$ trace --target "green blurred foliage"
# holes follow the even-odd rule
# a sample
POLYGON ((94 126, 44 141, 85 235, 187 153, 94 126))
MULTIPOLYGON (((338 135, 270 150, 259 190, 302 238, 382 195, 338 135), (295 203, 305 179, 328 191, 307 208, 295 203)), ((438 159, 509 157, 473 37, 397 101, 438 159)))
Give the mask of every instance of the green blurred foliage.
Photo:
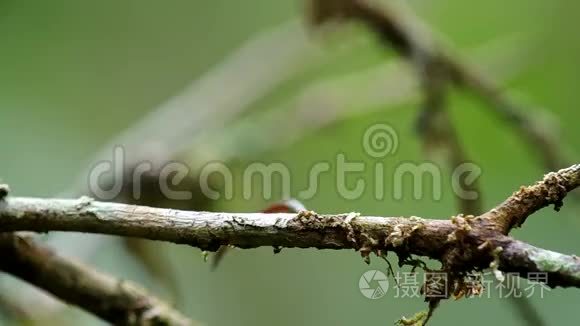
MULTIPOLYGON (((299 1, 248 0, 244 1, 170 1, 2 0, 0 10, 0 178, 11 185, 16 195, 52 196, 65 188, 86 164, 92 153, 117 133, 223 59, 231 51, 255 33, 300 14, 303 6, 299 1)), ((353 252, 286 249, 274 257, 271 249, 235 250, 217 271, 211 272, 196 248, 159 244, 172 259, 182 285, 183 297, 175 300, 176 306, 191 316, 210 325, 347 325, 351 324, 382 325, 425 308, 421 299, 396 299, 389 295, 379 300, 368 300, 359 293, 358 279, 366 269, 386 269, 385 263, 374 259, 369 267, 353 252)), ((577 159, 580 152, 579 110, 575 109, 579 101, 580 47, 575 32, 580 14, 580 4, 566 0, 550 1, 530 0, 473 2, 456 0, 438 1, 407 1, 436 30, 460 49, 472 48, 496 38, 517 33, 535 41, 534 64, 505 86, 522 100, 551 112, 559 121, 565 147, 577 159)), ((490 207, 521 185, 535 181, 545 171, 521 139, 501 121, 488 114, 481 102, 463 93, 453 93, 451 108, 454 121, 471 158, 483 167, 482 183, 485 207, 490 207)), ((366 126, 378 121, 388 122, 399 131, 400 150, 385 163, 390 166, 406 161, 419 162, 424 159, 413 126, 417 102, 345 121, 324 129, 287 148, 282 148, 239 163, 240 168, 254 160, 284 162, 292 169, 294 191, 305 188, 309 168, 318 161, 335 162, 336 153, 345 153, 348 159, 374 164, 359 145, 366 126)), ((456 212, 452 192, 444 191, 441 202, 429 199, 413 200, 409 192, 402 201, 374 200, 371 190, 358 200, 344 200, 336 193, 333 174, 324 174, 316 197, 304 203, 318 212, 357 212, 389 216, 408 215, 445 218, 456 212)), ((277 92, 255 104, 260 110, 283 103, 311 81, 356 71, 392 58, 368 36, 360 35, 367 46, 351 51, 329 51, 320 65, 285 83, 277 92)), ((514 232, 517 238, 564 253, 577 252, 580 246, 578 212, 579 204, 570 200, 558 215, 546 209, 527 221, 525 228, 514 232)), ((432 320, 435 325, 463 324, 484 325, 495 323, 518 325, 519 319, 506 299, 473 299, 444 303, 432 320)), ((553 324, 571 323, 580 295, 579 291, 556 289, 543 298, 533 298, 534 306, 553 324)), ((123 257, 114 243, 104 249, 93 263, 105 270, 125 278, 141 281, 154 290, 160 290, 141 273, 138 265, 123 257)), ((257 211, 267 204, 263 200, 221 202, 217 209, 228 211, 257 211)), ((74 312, 85 323, 99 323, 91 317, 74 312)), ((372 173, 365 173, 365 182, 372 184, 372 173)))

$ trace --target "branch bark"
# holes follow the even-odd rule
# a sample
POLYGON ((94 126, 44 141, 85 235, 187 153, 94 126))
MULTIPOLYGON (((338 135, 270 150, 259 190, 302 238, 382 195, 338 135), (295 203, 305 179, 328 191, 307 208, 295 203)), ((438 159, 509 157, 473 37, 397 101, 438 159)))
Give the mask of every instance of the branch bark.
MULTIPOLYGON (((7 232, 0 228, 0 253, 3 258, 0 261, 0 270, 10 274, 42 289, 66 302, 77 306, 115 325, 193 325, 192 321, 183 316, 161 300, 149 294, 143 288, 126 281, 118 280, 113 277, 90 268, 72 259, 59 256, 50 249, 37 243, 29 235, 7 232)), ((6 207, 6 197, 9 192, 9 187, 0 183, 0 211, 6 207)))
MULTIPOLYGON (((197 146, 210 130, 223 130, 224 125, 231 124, 251 107, 252 103, 270 92, 291 76, 316 61, 314 54, 317 50, 309 40, 304 29, 296 19, 264 31, 246 41, 214 69, 197 79, 180 92, 98 150, 91 162, 69 187, 60 195, 65 197, 91 195, 92 191, 87 183, 90 170, 94 168, 94 163, 111 159, 114 146, 123 146, 123 179, 109 180, 107 175, 102 178, 106 188, 115 182, 131 181, 135 167, 138 163, 147 162, 152 164, 153 171, 142 176, 140 187, 142 194, 140 201, 135 203, 133 196, 128 194, 132 192, 134 185, 129 182, 123 184, 122 192, 113 200, 145 205, 171 207, 185 209, 207 209, 211 201, 207 198, 194 197, 192 201, 170 201, 159 193, 159 172, 164 165, 183 156, 206 156, 205 150, 214 151, 215 147, 197 146), (227 97, 222 96, 223 85, 232 85, 227 97), (244 71, 251 71, 250 76, 244 71)), ((0 283, 0 297, 10 293, 20 292, 2 301, 15 301, 10 305, 18 305, 26 309, 32 306, 30 302, 35 301, 33 313, 38 316, 52 314, 62 307, 51 300, 47 300, 37 291, 33 291, 16 283, 0 283)), ((85 260, 93 255, 102 245, 102 239, 93 237, 80 240, 54 233, 47 241, 53 247, 57 248, 61 254, 85 260), (62 245, 83 240, 83 246, 62 245)), ((146 244, 136 239, 128 239, 125 243, 126 248, 154 278, 163 282, 172 290, 174 281, 166 268, 158 270, 163 255, 148 255, 146 244)), ((177 186, 195 193, 199 193, 194 186, 199 184, 194 171, 177 186)))
POLYGON ((504 234, 508 234, 511 229, 521 226, 529 216, 538 210, 552 204, 557 212, 563 204, 563 199, 567 193, 580 186, 580 164, 576 164, 568 168, 555 172, 548 173, 543 180, 533 185, 526 187, 522 187, 504 202, 482 216, 486 219, 492 221, 498 224, 499 228, 504 234))
MULTIPOLYGON (((414 17, 395 11, 393 6, 385 4, 380 8, 365 0, 338 0, 334 1, 310 0, 311 8, 311 19, 314 24, 320 24, 331 19, 352 19, 357 20, 368 26, 381 40, 384 44, 393 48, 402 56, 410 60, 418 69, 419 78, 423 83, 426 99, 417 124, 425 147, 445 147, 448 151, 449 162, 455 166, 465 162, 467 157, 446 112, 443 108, 445 100, 445 87, 449 83, 471 91, 492 106, 494 113, 509 123, 521 134, 532 150, 539 152, 544 164, 549 170, 555 170, 565 165, 563 156, 559 149, 560 144, 553 133, 530 114, 525 112, 520 105, 504 94, 496 84, 440 47, 426 30, 421 31, 421 22, 414 17)), ((521 317, 531 321, 533 325, 545 325, 525 298, 512 298, 518 308, 521 317)), ((481 213, 481 200, 478 195, 474 200, 460 199, 460 209, 465 213, 481 213)), ((464 184, 471 191, 477 191, 478 183, 464 184)))
POLYGON ((0 233, 0 252, 3 257, 0 261, 0 270, 13 275, 52 294, 65 302, 78 306, 115 325, 191 325, 192 322, 159 299, 149 294, 142 288, 130 282, 116 279, 110 276, 96 271, 76 261, 59 256, 51 250, 36 243, 28 236, 10 233, 0 233))
POLYGON ((308 211, 303 211, 297 214, 279 213, 217 213, 174 210, 95 201, 85 197, 77 200, 25 198, 7 198, 0 205, 0 232, 33 231, 40 232, 59 231, 88 232, 165 241, 193 246, 213 252, 223 245, 231 245, 243 248, 254 248, 263 246, 332 249, 355 249, 364 254, 394 251, 401 259, 413 255, 425 256, 441 261, 445 270, 455 273, 460 273, 488 268, 491 262, 498 261, 499 269, 506 272, 516 272, 526 278, 528 273, 541 272, 548 274, 548 286, 580 287, 580 260, 575 256, 570 256, 535 247, 511 238, 506 235, 513 226, 522 224, 526 217, 543 207, 553 204, 559 208, 565 195, 580 185, 580 163, 569 168, 547 174, 542 180, 530 187, 524 187, 494 209, 477 217, 460 215, 448 220, 434 220, 419 218, 360 216, 354 213, 326 215, 321 215, 308 211))

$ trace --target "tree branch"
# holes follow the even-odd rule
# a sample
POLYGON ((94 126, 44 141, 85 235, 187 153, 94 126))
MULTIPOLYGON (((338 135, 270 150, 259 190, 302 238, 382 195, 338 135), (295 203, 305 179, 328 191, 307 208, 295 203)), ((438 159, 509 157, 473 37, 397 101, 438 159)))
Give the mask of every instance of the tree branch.
MULTIPOLYGON (((188 85, 183 90, 160 105, 97 151, 90 163, 76 178, 74 182, 60 196, 65 197, 91 195, 88 179, 89 173, 97 162, 110 160, 115 146, 123 146, 123 177, 111 181, 109 174, 102 177, 105 189, 113 184, 124 181, 122 190, 114 200, 138 204, 186 209, 207 209, 211 201, 208 197, 195 196, 192 201, 171 201, 160 194, 158 177, 161 168, 173 160, 183 160, 182 156, 206 156, 205 150, 213 151, 216 147, 197 146, 209 131, 224 129, 224 125, 232 124, 252 107, 252 103, 269 93, 286 80, 316 61, 316 47, 308 38, 305 28, 296 19, 279 25, 253 36, 234 51, 218 65, 188 85), (132 192, 134 186, 131 182, 135 166, 144 162, 152 163, 153 170, 141 177, 140 191, 142 195, 137 203, 132 192), (226 97, 222 96, 223 88, 233 84, 226 97)), ((18 305, 26 309, 31 306, 30 301, 35 300, 34 315, 46 315, 61 307, 34 291, 20 285, 0 282, 0 297, 11 292, 11 297, 1 301, 14 301, 11 305, 18 305), (19 292, 19 296, 13 294, 19 292)), ((126 248, 152 276, 172 289, 175 282, 167 269, 157 270, 164 255, 149 255, 145 243, 132 239, 124 242, 126 248)), ((66 245, 75 241, 70 235, 54 234, 46 241, 61 252, 85 260, 96 253, 104 241, 100 238, 82 238, 84 246, 66 245)), ((197 170, 193 170, 191 175, 181 181, 178 187, 198 194, 197 170)))
MULTIPOLYGON (((311 19, 313 23, 320 24, 331 19, 354 19, 362 22, 378 35, 384 44, 392 47, 402 56, 410 60, 417 68, 419 77, 423 82, 426 99, 417 124, 425 147, 446 147, 449 164, 456 166, 466 161, 467 157, 446 112, 443 108, 445 100, 445 87, 448 82, 471 91, 492 106, 494 113, 509 123, 521 134, 532 150, 539 152, 544 164, 550 171, 562 167, 565 161, 559 149, 560 144, 550 130, 541 124, 509 97, 504 94, 496 84, 440 47, 436 43, 426 30, 421 31, 419 19, 396 11, 394 7, 385 4, 382 8, 372 5, 366 0, 310 0, 311 8, 311 19)), ((479 195, 474 199, 460 198, 460 209, 465 213, 480 213, 482 205, 477 183, 464 184, 465 188, 479 195)), ((531 321, 533 325, 545 325, 525 298, 512 298, 517 305, 520 316, 531 321)))
MULTIPOLYGON (((183 316, 161 300, 150 295, 143 289, 129 282, 118 280, 111 276, 96 271, 78 262, 58 255, 48 248, 36 243, 29 235, 7 232, 0 228, 0 253, 3 258, 0 262, 0 271, 11 274, 52 294, 65 302, 72 304, 92 313, 101 318, 116 325, 134 325, 153 324, 176 325, 193 325, 192 321, 183 316)), ((9 189, 7 185, 0 184, 0 210, 5 209, 9 189)))
POLYGON ((355 249, 364 253, 394 251, 401 258, 417 255, 436 259, 442 262, 444 270, 457 273, 486 269, 495 260, 499 261, 499 269, 508 272, 518 272, 524 278, 528 272, 547 272, 549 286, 580 287, 580 261, 574 256, 569 256, 534 247, 506 236, 510 226, 542 207, 552 204, 559 206, 565 194, 580 185, 580 164, 569 168, 548 174, 543 180, 532 186, 524 188, 496 208, 478 217, 460 215, 448 220, 433 220, 418 218, 358 216, 354 213, 344 214, 320 215, 306 210, 297 214, 279 213, 217 213, 173 210, 94 201, 85 197, 78 200, 25 198, 6 198, 0 205, 0 230, 5 232, 14 231, 34 231, 38 232, 61 231, 86 232, 151 239, 191 245, 206 250, 215 251, 222 245, 231 245, 243 248, 254 248, 263 246, 332 249, 355 249))
POLYGON ((576 164, 568 168, 555 172, 548 173, 542 180, 533 185, 526 187, 522 187, 505 201, 493 209, 483 215, 482 217, 497 224, 499 229, 506 235, 512 228, 521 226, 530 215, 540 209, 553 204, 556 211, 560 209, 563 204, 563 200, 567 193, 580 186, 580 164, 576 164))
POLYGON ((9 273, 52 294, 65 302, 78 306, 115 325, 132 325, 153 324, 176 325, 190 325, 193 323, 165 303, 149 294, 143 289, 129 282, 116 279, 108 275, 100 273, 76 261, 59 256, 47 248, 43 247, 36 243, 29 237, 22 235, 10 233, 0 233, 0 252, 3 257, 0 261, 0 270, 9 273))
POLYGON ((334 20, 355 20, 364 24, 377 35, 384 44, 395 50, 402 56, 412 61, 420 60, 435 63, 448 75, 451 83, 460 88, 468 90, 489 104, 494 114, 508 123, 522 136, 523 140, 527 142, 530 149, 538 153, 545 167, 550 170, 555 170, 562 167, 566 160, 561 150, 561 146, 553 132, 541 124, 539 119, 535 119, 521 105, 505 94, 495 82, 482 75, 478 70, 456 57, 447 49, 442 47, 428 31, 420 20, 409 13, 399 10, 392 5, 384 3, 380 6, 372 1, 364 0, 310 0, 311 8, 311 19, 313 23, 318 24, 334 20))

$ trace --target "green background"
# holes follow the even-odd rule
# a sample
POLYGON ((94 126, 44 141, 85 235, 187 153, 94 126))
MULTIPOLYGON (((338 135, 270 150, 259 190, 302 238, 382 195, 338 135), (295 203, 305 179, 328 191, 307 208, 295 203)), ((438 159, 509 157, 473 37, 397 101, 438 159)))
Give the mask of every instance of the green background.
MULTIPOLYGON (((301 14, 303 5, 300 1, 247 0, 243 1, 169 1, 0 0, 0 177, 12 187, 15 195, 51 197, 66 188, 99 147, 220 61, 252 35, 301 14)), ((396 299, 391 291, 381 300, 366 300, 358 290, 358 278, 369 269, 385 270, 385 263, 377 260, 367 267, 356 252, 287 249, 274 257, 271 249, 237 250, 227 256, 219 270, 211 272, 208 264, 203 262, 198 249, 160 243, 162 254, 170 256, 179 276, 183 298, 174 300, 179 310, 209 325, 390 325, 402 315, 410 315, 426 307, 421 299, 396 299)), ((560 125, 562 144, 574 160, 580 152, 579 110, 580 43, 576 34, 580 5, 569 0, 461 1, 415 1, 405 2, 461 52, 509 35, 520 35, 534 46, 521 59, 533 62, 504 85, 519 99, 550 112, 560 125)), ((481 101, 456 91, 451 100, 452 115, 470 157, 482 167, 482 184, 485 207, 491 207, 520 186, 537 180, 545 171, 536 156, 506 124, 490 115, 481 101)), ((348 159, 375 164, 359 145, 366 127, 377 121, 390 123, 399 133, 399 152, 389 158, 388 165, 425 160, 412 126, 417 113, 417 102, 378 111, 332 125, 289 146, 238 162, 240 168, 249 161, 285 162, 293 174, 293 194, 305 187, 309 168, 318 161, 334 162, 337 153, 345 153, 348 159)), ((364 45, 335 52, 340 35, 321 41, 323 60, 254 105, 261 110, 282 104, 310 83, 321 78, 334 78, 393 59, 361 29, 346 33, 344 38, 362 37, 364 45)), ((442 200, 413 200, 410 190, 402 201, 374 199, 370 189, 359 200, 343 200, 336 191, 334 175, 323 175, 317 195, 304 203, 316 212, 360 212, 366 215, 448 217, 456 212, 452 192, 444 188, 442 200)), ((566 253, 577 253, 580 246, 577 201, 569 200, 558 215, 548 208, 534 215, 514 236, 532 244, 566 253)), ((485 325, 496 323, 515 325, 521 321, 507 299, 444 301, 433 320, 434 325, 464 324, 485 325)), ((531 301, 551 325, 572 323, 580 297, 577 290, 555 289, 531 301)), ((112 241, 90 262, 120 277, 140 281, 164 296, 163 292, 112 241)), ((266 205, 263 200, 221 202, 216 209, 228 211, 258 211, 266 205)), ((95 324, 100 321, 74 310, 65 319, 70 325, 80 321, 95 324)), ((372 173, 366 173, 365 182, 372 183, 372 173)))

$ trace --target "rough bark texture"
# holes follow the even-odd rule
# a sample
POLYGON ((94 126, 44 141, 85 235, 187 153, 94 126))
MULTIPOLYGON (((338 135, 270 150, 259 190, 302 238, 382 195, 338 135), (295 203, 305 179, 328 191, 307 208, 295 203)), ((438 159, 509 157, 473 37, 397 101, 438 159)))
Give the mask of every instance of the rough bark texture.
POLYGON ((279 213, 222 213, 183 211, 94 201, 87 197, 75 200, 24 198, 7 198, 0 205, 0 231, 34 231, 38 232, 61 231, 88 232, 150 239, 190 245, 215 252, 221 245, 232 245, 242 248, 253 248, 262 246, 331 249, 356 249, 367 255, 372 252, 379 254, 392 251, 404 260, 412 255, 426 256, 441 261, 445 271, 459 274, 489 267, 491 262, 497 261, 498 269, 508 272, 517 272, 525 278, 528 272, 544 272, 548 274, 548 286, 580 287, 580 260, 573 256, 569 256, 534 247, 506 236, 511 227, 522 224, 526 217, 543 207, 553 204, 559 208, 566 193, 580 185, 580 164, 547 175, 541 181, 529 187, 523 187, 503 203, 490 211, 477 217, 460 215, 448 220, 433 220, 418 218, 359 216, 355 213, 328 215, 320 215, 306 210, 297 214, 279 213))
MULTIPOLYGON (((183 316, 164 302, 149 294, 143 289, 136 285, 99 272, 72 259, 59 256, 51 250, 37 243, 29 235, 9 232, 0 228, 0 271, 8 273, 42 289, 67 303, 75 305, 115 325, 193 325, 192 321, 183 316)), ((0 209, 6 208, 6 197, 9 192, 9 187, 0 183, 0 209)))
POLYGON ((0 237, 0 270, 11 274, 29 283, 39 287, 68 303, 76 305, 115 325, 191 325, 189 320, 158 299, 148 294, 145 290, 130 282, 116 279, 105 274, 100 273, 78 262, 57 255, 49 249, 39 246, 25 236, 8 233, 2 233, 0 237))
POLYGON ((563 200, 567 193, 580 186, 580 164, 576 164, 568 168, 555 172, 548 173, 543 180, 533 185, 526 187, 522 187, 504 202, 484 215, 485 218, 498 224, 499 229, 506 235, 512 228, 521 226, 525 221, 527 217, 543 207, 553 204, 556 211, 560 209, 563 204, 563 200))

